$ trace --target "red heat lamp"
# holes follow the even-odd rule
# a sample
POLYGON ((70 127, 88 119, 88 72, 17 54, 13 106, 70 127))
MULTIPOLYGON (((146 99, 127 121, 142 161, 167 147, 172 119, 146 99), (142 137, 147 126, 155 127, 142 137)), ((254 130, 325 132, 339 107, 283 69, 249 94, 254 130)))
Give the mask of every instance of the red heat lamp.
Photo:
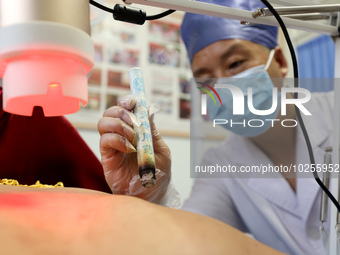
POLYGON ((80 103, 84 106, 88 101, 87 85, 88 75, 94 64, 94 48, 90 33, 89 0, 78 0, 74 1, 62 0, 0 0, 0 76, 3 80, 3 109, 7 112, 20 115, 31 116, 36 105, 42 107, 45 116, 56 116, 75 113, 80 109, 80 103))

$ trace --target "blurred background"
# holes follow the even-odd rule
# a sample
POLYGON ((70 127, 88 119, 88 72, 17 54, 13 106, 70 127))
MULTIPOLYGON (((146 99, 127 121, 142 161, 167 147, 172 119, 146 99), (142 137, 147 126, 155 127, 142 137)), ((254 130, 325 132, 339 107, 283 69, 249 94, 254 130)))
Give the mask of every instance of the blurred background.
MULTIPOLYGON (((118 99, 130 93, 128 74, 128 70, 133 67, 139 67, 143 68, 148 103, 158 103, 162 110, 155 115, 156 125, 172 152, 172 181, 184 201, 189 195, 193 181, 190 177, 190 80, 191 76, 190 65, 187 60, 185 48, 180 37, 179 31, 183 13, 177 12, 159 20, 147 22, 142 26, 115 21, 110 14, 91 6, 91 15, 92 37, 95 43, 95 59, 96 63, 89 80, 89 100, 88 105, 75 114, 66 116, 78 130, 80 134, 96 155, 100 159, 99 144, 100 137, 96 127, 97 123, 106 109, 116 104, 118 99)), ((289 31, 298 56, 300 77, 307 78, 332 78, 334 74, 334 42, 329 36, 289 29, 289 31)), ((307 89, 311 91, 328 91, 334 89, 330 86, 321 86, 317 84, 309 84, 307 89)), ((150 15, 160 13, 162 9, 145 6, 139 6, 150 15)), ((290 58, 285 41, 280 32, 279 41, 290 63, 290 58)), ((122 1, 107 0, 97 1, 111 8, 122 1)), ((328 1, 314 0, 315 1, 300 1, 307 4, 339 3, 336 0, 328 1)), ((270 2, 277 3, 283 2, 287 3, 291 0, 277 0, 270 2)), ((292 69, 287 76, 292 77, 292 69)), ((317 21, 326 23, 330 20, 317 21)))

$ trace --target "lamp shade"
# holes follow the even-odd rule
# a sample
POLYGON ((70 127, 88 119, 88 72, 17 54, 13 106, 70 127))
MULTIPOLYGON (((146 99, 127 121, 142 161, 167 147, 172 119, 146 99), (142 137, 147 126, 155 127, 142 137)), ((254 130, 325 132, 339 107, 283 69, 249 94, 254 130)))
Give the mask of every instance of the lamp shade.
MULTIPOLYGON (((7 112, 20 115, 31 116, 35 106, 42 107, 45 116, 55 116, 69 114, 77 112, 80 108, 80 104, 85 105, 87 102, 87 83, 88 75, 94 64, 94 48, 92 40, 88 33, 77 27, 64 23, 47 20, 20 20, 14 23, 12 18, 9 24, 2 22, 0 32, 0 76, 3 80, 3 109, 7 112)), ((46 0, 51 4, 57 0, 46 0)), ((62 8, 67 8, 67 1, 62 8)), ((35 2, 31 0, 32 4, 35 2)))

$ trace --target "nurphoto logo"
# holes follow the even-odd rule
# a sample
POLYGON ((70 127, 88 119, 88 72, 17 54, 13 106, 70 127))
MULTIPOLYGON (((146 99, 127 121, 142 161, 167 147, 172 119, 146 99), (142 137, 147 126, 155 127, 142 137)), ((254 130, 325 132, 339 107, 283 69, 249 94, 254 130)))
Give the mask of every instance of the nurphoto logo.
MULTIPOLYGON (((246 106, 246 115, 248 111, 255 116, 266 116, 275 113, 280 106, 281 116, 286 116, 287 112, 287 105, 294 105, 305 115, 311 115, 304 105, 306 103, 311 99, 311 93, 307 89, 292 87, 282 87, 280 92, 278 95, 278 89, 273 86, 272 93, 272 103, 270 109, 257 109, 254 107, 253 94, 253 87, 247 87, 247 95, 245 96, 242 90, 237 86, 229 84, 217 84, 213 87, 205 83, 197 82, 200 86, 198 89, 206 93, 201 94, 201 114, 206 116, 208 112, 207 110, 208 94, 213 101, 215 105, 214 107, 230 107, 233 116, 237 117, 238 120, 245 115, 245 108, 246 106), (224 97, 223 93, 231 93, 232 100, 227 100, 230 102, 223 102, 224 97), (300 97, 298 98, 290 98, 288 95, 293 93, 298 93, 300 97), (219 101, 215 100, 215 96, 219 101), (305 95, 302 98, 301 95, 305 95), (247 102, 244 102, 246 98, 247 102)), ((247 124, 251 127, 259 127, 263 125, 263 118, 259 119, 245 119, 241 122, 234 122, 234 124, 245 126, 247 124), (254 125, 251 123, 257 123, 260 125, 254 125)), ((233 125, 233 119, 220 119, 213 119, 213 126, 228 124, 233 125)), ((284 127, 293 127, 297 125, 297 120, 292 119, 281 120, 281 122, 284 127), (293 122, 293 125, 286 125, 285 122, 293 122)), ((271 121, 273 126, 275 121, 280 121, 280 120, 271 118, 272 119, 264 119, 267 121, 271 121)))

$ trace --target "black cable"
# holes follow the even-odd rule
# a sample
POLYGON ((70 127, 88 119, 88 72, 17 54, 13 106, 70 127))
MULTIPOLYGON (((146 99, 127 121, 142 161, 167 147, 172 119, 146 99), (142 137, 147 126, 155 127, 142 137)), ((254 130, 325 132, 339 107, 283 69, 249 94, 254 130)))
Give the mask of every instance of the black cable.
MULTIPOLYGON (((177 10, 168 10, 161 13, 155 15, 147 16, 146 15, 145 20, 154 20, 162 18, 171 14, 175 12, 177 10)), ((107 12, 114 14, 116 14, 116 11, 113 9, 107 7, 93 0, 90 0, 90 4, 91 4, 96 7, 107 12)))
POLYGON ((114 10, 103 5, 102 5, 99 3, 93 0, 90 0, 90 4, 91 4, 96 7, 107 12, 114 13, 114 10))
POLYGON ((147 15, 146 20, 154 20, 162 18, 171 14, 175 12, 175 10, 168 10, 166 11, 165 11, 156 15, 148 16, 147 15))
MULTIPOLYGON (((310 140, 300 112, 299 108, 295 105, 296 114, 302 130, 306 143, 310 159, 313 175, 316 181, 322 189, 327 195, 340 212, 340 205, 332 194, 323 183, 320 179, 315 169, 315 160, 310 140)), ((294 87, 299 87, 298 80, 298 66, 295 51, 288 32, 286 27, 280 16, 277 12, 267 0, 261 0, 263 4, 265 4, 270 11, 274 15, 281 27, 289 48, 291 55, 293 64, 294 74, 294 87)), ((294 98, 298 98, 298 93, 294 93, 294 98)))

